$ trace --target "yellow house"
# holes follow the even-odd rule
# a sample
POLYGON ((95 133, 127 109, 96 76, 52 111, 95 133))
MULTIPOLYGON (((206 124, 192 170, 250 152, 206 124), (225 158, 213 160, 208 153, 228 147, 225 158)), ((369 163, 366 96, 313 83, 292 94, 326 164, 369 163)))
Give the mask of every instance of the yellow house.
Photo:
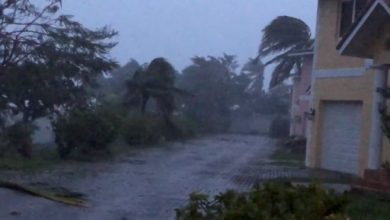
POLYGON ((377 89, 387 87, 387 75, 390 64, 390 0, 318 0, 317 24, 315 50, 312 79, 312 101, 311 105, 313 116, 309 128, 306 163, 310 167, 321 168, 360 175, 367 169, 378 169, 385 161, 390 160, 390 145, 382 133, 379 109, 384 103, 382 95, 378 93, 377 89))

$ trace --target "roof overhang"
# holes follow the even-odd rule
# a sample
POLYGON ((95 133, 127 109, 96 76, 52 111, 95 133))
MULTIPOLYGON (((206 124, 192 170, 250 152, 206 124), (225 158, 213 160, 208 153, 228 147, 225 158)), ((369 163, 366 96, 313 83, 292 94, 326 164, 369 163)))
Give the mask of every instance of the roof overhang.
POLYGON ((374 52, 372 48, 378 33, 383 26, 386 22, 390 22, 390 13, 389 0, 375 0, 367 9, 364 14, 360 17, 350 30, 342 39, 338 44, 337 48, 342 55, 352 56, 356 57, 367 58, 374 58, 374 52))

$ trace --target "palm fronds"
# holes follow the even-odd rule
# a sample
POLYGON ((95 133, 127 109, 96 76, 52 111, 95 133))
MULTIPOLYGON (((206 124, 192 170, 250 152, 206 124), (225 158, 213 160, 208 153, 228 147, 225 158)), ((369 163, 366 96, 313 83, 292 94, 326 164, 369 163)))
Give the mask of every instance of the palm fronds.
POLYGON ((159 112, 167 116, 171 114, 175 108, 174 99, 175 96, 190 96, 191 94, 185 91, 174 86, 175 71, 171 64, 162 58, 155 58, 150 64, 150 65, 140 70, 135 73, 132 79, 127 82, 127 100, 135 106, 141 104, 141 110, 143 115, 145 112, 145 107, 147 103, 150 98, 154 99, 158 103, 157 107, 159 112))
POLYGON ((85 207, 87 207, 87 202, 83 197, 83 195, 75 193, 57 193, 49 191, 38 190, 31 187, 25 186, 17 183, 6 181, 1 181, 0 179, 0 188, 4 188, 31 195, 34 196, 44 198, 53 201, 61 203, 72 206, 85 207))
POLYGON ((312 44, 310 28, 302 20, 287 16, 279 16, 263 29, 263 36, 259 50, 259 57, 268 57, 274 55, 269 61, 265 62, 265 65, 275 64, 276 66, 272 74, 272 78, 270 84, 271 88, 282 82, 289 77, 291 71, 295 66, 300 68, 302 64, 302 60, 298 58, 289 56, 289 53, 307 48, 312 44))

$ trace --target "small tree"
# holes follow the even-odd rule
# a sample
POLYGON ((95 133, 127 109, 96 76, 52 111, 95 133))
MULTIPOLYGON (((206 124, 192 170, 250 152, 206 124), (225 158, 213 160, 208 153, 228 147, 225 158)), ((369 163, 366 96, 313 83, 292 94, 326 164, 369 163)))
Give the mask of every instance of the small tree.
POLYGON ((0 108, 3 112, 12 105, 13 112, 23 114, 23 123, 29 123, 39 117, 60 113, 77 105, 87 105, 90 100, 88 88, 95 86, 95 77, 100 74, 111 71, 118 64, 109 57, 109 52, 116 44, 111 40, 118 33, 106 27, 96 30, 92 30, 73 20, 71 16, 57 14, 61 8, 61 0, 47 0, 45 5, 41 9, 27 0, 7 0, 0 2, 0 108))
POLYGON ((127 83, 127 101, 130 105, 139 107, 142 115, 145 115, 147 103, 153 98, 156 102, 158 111, 165 123, 173 132, 176 129, 171 119, 172 114, 175 109, 175 96, 180 95, 190 95, 186 91, 179 89, 174 86, 175 82, 175 71, 172 65, 163 58, 156 58, 146 67, 139 69, 127 83))

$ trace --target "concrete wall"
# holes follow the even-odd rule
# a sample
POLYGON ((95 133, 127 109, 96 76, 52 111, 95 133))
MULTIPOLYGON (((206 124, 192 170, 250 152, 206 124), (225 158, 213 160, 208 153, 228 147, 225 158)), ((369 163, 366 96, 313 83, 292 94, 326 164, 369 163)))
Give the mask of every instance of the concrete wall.
POLYGON ((291 120, 290 135, 295 136, 299 136, 306 137, 306 133, 307 117, 305 116, 305 112, 309 112, 310 108, 310 90, 308 91, 309 87, 311 83, 311 78, 313 67, 313 57, 311 55, 303 57, 304 59, 301 73, 298 77, 294 79, 293 88, 293 92, 291 106, 291 120))

